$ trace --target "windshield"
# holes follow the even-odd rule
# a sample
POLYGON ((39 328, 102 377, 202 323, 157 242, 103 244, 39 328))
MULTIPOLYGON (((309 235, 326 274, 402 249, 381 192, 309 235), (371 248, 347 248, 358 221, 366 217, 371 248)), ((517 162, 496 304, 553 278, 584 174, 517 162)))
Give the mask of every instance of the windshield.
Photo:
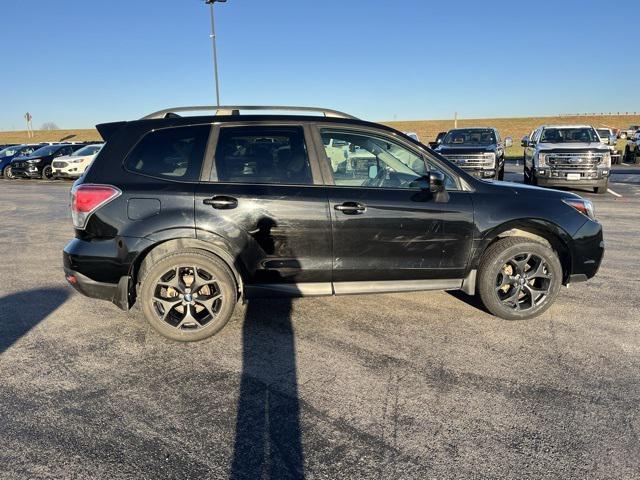
POLYGON ((599 142, 600 140, 593 128, 548 128, 543 130, 540 141, 542 143, 586 143, 599 142))
POLYGON ((50 146, 45 146, 38 149, 34 151, 31 155, 32 156, 47 156, 52 154, 56 152, 60 147, 59 145, 48 145, 50 146))
POLYGON ((99 152, 102 147, 102 145, 88 145, 78 150, 71 155, 72 156, 86 156, 93 155, 99 152))
POLYGON ((497 143, 493 130, 489 129, 458 129, 449 131, 444 138, 442 143, 456 145, 489 145, 497 143))
POLYGON ((609 131, 605 129, 598 129, 597 131, 600 137, 603 138, 607 138, 611 135, 609 131))
POLYGON ((0 150, 0 158, 2 158, 14 155, 20 148, 19 146, 15 146, 13 147, 8 147, 4 149, 0 150))

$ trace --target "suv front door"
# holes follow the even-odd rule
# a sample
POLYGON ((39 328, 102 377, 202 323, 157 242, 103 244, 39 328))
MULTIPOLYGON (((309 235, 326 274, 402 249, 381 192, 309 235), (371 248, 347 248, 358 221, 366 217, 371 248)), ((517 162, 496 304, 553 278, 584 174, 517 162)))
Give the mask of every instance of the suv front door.
POLYGON ((316 137, 317 150, 324 151, 323 173, 331 185, 327 186, 333 236, 333 280, 336 293, 459 287, 466 270, 473 234, 473 209, 469 194, 460 190, 457 179, 433 158, 426 162, 423 154, 385 133, 372 130, 327 126, 317 126, 316 137), (447 176, 448 199, 439 203, 428 190, 428 166, 438 168, 447 176))
POLYGON ((331 237, 328 204, 318 167, 306 136, 307 127, 299 124, 265 125, 222 125, 214 130, 209 149, 213 154, 210 171, 205 173, 205 180, 196 186, 195 204, 197 238, 219 245, 231 253, 246 282, 245 290, 250 295, 282 293, 287 294, 331 294, 331 237))

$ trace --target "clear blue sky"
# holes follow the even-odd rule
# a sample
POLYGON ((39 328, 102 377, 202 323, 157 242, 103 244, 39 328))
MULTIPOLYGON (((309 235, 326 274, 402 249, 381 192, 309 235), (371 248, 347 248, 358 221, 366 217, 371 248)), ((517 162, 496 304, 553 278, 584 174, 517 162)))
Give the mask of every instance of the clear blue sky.
MULTIPOLYGON (((497 1, 359 0, 230 0, 225 4, 216 4, 222 102, 228 104, 287 104, 314 105, 340 109, 371 120, 450 118, 455 110, 465 118, 543 115, 571 112, 640 111, 640 63, 637 56, 637 18, 622 11, 622 4, 585 0, 497 1)), ((23 113, 30 110, 36 127, 51 120, 63 128, 83 128, 105 121, 136 118, 162 107, 214 102, 208 12, 201 0, 108 0, 18 1, 0 0, 2 19, 0 27, 2 74, 0 78, 0 129, 23 128, 23 113)))

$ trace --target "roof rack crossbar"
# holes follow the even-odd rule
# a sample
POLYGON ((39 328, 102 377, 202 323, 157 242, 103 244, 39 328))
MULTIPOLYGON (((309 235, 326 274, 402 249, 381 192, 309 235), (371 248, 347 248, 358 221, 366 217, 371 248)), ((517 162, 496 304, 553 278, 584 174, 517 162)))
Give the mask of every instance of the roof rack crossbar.
POLYGON ((167 118, 175 115, 179 112, 208 111, 215 111, 215 115, 239 115, 239 111, 281 111, 304 112, 311 112, 322 113, 325 117, 329 117, 351 119, 358 119, 351 115, 335 110, 313 107, 287 106, 185 106, 165 109, 150 114, 142 118, 142 120, 167 118))

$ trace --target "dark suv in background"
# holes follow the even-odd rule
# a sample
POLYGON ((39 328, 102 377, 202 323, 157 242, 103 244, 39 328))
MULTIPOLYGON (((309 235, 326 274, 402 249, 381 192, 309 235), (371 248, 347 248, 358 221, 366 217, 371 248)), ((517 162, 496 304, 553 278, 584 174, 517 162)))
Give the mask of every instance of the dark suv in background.
POLYGON ((497 129, 493 128, 461 128, 451 130, 444 135, 439 134, 440 141, 435 150, 450 161, 477 178, 484 179, 493 179, 504 180, 504 173, 505 149, 512 146, 512 137, 506 137, 503 144, 497 129))
POLYGON ((11 172, 13 177, 34 178, 42 178, 51 179, 53 174, 51 163, 54 159, 63 156, 70 155, 77 150, 84 147, 84 144, 63 144, 56 144, 46 145, 38 149, 27 155, 14 158, 11 163, 11 172))
POLYGON ((304 109, 317 115, 296 115, 300 107, 220 107, 214 116, 181 117, 177 113, 206 107, 185 107, 157 112, 137 121, 110 123, 96 126, 107 143, 83 177, 75 183, 70 196, 75 238, 63 249, 65 277, 82 294, 111 301, 126 310, 137 300, 149 323, 162 334, 175 340, 197 340, 212 335, 225 325, 239 300, 256 296, 289 296, 395 292, 423 290, 461 290, 471 295, 478 293, 488 310, 504 319, 526 319, 540 314, 552 304, 562 284, 586 280, 597 273, 604 251, 601 225, 595 220, 592 203, 571 193, 479 180, 397 130, 330 110, 304 109), (241 110, 288 110, 288 115, 240 115, 241 110))

